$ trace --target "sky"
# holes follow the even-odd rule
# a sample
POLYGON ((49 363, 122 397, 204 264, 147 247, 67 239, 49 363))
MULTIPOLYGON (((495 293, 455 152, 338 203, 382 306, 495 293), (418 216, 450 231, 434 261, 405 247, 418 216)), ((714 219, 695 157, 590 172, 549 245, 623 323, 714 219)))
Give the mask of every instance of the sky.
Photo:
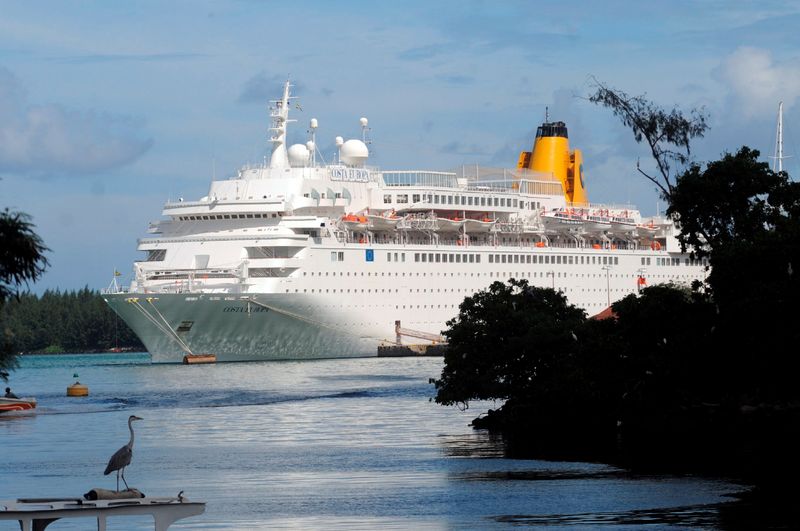
POLYGON ((610 111, 588 102, 594 79, 667 108, 703 108, 709 117, 709 132, 691 146, 694 160, 701 164, 746 145, 760 150, 765 161, 774 153, 778 101, 784 101, 786 169, 796 178, 800 164, 800 3, 793 1, 742 2, 725 0, 653 2, 611 0, 603 2, 475 1, 332 2, 220 0, 109 2, 0 0, 0 207, 28 213, 49 250, 50 267, 32 291, 106 287, 116 268, 129 280, 133 261, 142 257, 135 244, 168 199, 204 197, 212 178, 231 176, 241 165, 261 161, 267 153, 268 100, 279 97, 283 81, 290 77, 303 111, 295 111, 289 142, 306 142, 308 120, 318 118, 317 142, 325 158, 333 153, 335 136, 360 137, 359 117, 370 119, 371 163, 385 169, 452 169, 464 164, 514 167, 520 151, 530 149, 535 129, 545 116, 568 123, 571 147, 583 149, 586 182, 591 202, 636 204, 646 216, 664 208, 653 185, 636 172, 637 158, 645 168, 650 156, 610 111))

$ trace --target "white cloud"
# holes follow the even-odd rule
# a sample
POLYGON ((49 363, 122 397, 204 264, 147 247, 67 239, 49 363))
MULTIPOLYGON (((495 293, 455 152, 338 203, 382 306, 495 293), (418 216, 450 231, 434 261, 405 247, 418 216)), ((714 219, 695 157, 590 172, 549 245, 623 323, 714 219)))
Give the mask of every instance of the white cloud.
POLYGON ((151 139, 141 138, 140 125, 130 118, 87 110, 81 111, 67 109, 57 104, 36 105, 28 103, 24 90, 15 76, 7 69, 0 67, 0 173, 13 173, 39 177, 57 175, 86 175, 110 170, 129 164, 141 156, 153 144, 151 139))
POLYGON ((800 59, 796 58, 781 62, 775 61, 769 51, 751 47, 740 47, 725 59, 715 72, 719 79, 729 87, 731 97, 736 108, 747 118, 763 114, 773 114, 779 101, 783 101, 787 110, 793 106, 800 96, 800 59))

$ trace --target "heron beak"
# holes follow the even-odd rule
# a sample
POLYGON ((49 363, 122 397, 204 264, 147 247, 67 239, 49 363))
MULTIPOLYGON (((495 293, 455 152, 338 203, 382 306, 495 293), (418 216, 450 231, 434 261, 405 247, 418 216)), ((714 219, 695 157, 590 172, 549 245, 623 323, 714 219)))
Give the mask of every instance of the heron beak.
POLYGON ((143 418, 136 416, 134 416, 133 420, 143 420, 143 418))

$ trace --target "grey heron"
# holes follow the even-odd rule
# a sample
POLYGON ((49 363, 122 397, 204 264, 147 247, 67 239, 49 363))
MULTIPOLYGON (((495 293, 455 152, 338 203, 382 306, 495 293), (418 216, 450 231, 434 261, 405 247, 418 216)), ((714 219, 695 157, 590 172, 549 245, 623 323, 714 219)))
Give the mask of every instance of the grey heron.
POLYGON ((129 489, 124 477, 124 468, 130 464, 132 457, 132 450, 134 442, 134 432, 132 426, 132 422, 136 420, 143 420, 139 416, 131 415, 128 420, 128 425, 130 432, 130 438, 129 442, 114 453, 110 459, 103 475, 107 475, 114 471, 117 471, 117 491, 119 491, 119 486, 120 470, 122 474, 122 479, 127 489, 129 489))

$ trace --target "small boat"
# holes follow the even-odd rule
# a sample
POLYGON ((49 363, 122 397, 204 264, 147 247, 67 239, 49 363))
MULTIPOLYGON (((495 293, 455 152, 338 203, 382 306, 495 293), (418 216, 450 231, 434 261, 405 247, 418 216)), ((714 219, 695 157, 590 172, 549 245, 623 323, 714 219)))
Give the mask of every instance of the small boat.
POLYGON ((658 226, 654 225, 655 224, 651 221, 647 224, 641 224, 636 226, 636 230, 639 237, 646 238, 650 238, 654 236, 658 230, 658 226))
POLYGON ((462 226, 465 224, 465 219, 456 217, 451 219, 449 218, 440 218, 436 218, 436 222, 438 230, 442 232, 455 232, 460 231, 462 226))
POLYGON ((341 218, 343 222, 347 228, 353 231, 362 231, 366 229, 369 221, 367 216, 358 214, 346 214, 341 218))
POLYGON ((468 218, 464 220, 465 224, 465 230, 468 232, 487 232, 491 230, 495 226, 496 220, 485 217, 481 219, 474 219, 468 218))
POLYGON ((588 233, 605 232, 611 230, 612 226, 611 220, 608 217, 596 215, 589 215, 584 220, 584 224, 583 229, 588 233))
POLYGON ((619 234, 623 235, 632 233, 637 231, 635 219, 628 217, 615 216, 611 218, 611 227, 610 232, 615 234, 619 234))
POLYGON ((380 215, 368 214, 367 216, 369 228, 373 230, 391 230, 395 229, 398 223, 402 218, 394 213, 394 211, 388 211, 380 215))
POLYGON ((579 229, 583 229, 584 219, 581 215, 570 210, 559 209, 541 214, 541 219, 546 230, 555 231, 573 231, 579 229))
POLYGON ((14 399, 16 398, 10 398, 0 397, 0 414, 8 412, 16 412, 30 410, 36 408, 36 399, 31 397, 14 399))

